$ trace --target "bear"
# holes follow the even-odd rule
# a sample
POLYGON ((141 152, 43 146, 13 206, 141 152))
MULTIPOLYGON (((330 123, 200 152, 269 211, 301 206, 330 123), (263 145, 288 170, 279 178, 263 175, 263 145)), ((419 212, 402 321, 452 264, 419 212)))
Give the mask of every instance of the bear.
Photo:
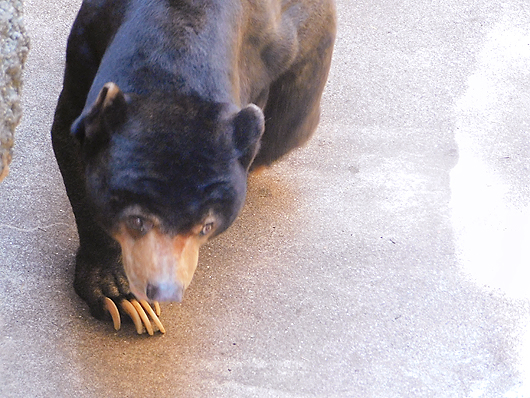
POLYGON ((79 245, 75 260, 74 288, 96 318, 111 320, 117 331, 125 314, 132 319, 138 333, 166 332, 160 321, 160 302, 180 302, 198 264, 199 247, 231 226, 244 204, 249 173, 270 165, 309 140, 319 123, 321 97, 328 77, 336 33, 336 9, 332 0, 84 0, 72 27, 67 44, 63 87, 59 97, 51 130, 53 148, 77 225, 79 245))

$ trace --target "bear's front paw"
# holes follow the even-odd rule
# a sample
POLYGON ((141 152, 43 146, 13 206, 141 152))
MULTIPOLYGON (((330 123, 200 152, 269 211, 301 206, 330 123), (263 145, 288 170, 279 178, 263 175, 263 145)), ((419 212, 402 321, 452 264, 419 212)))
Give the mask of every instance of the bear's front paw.
POLYGON ((80 250, 77 255, 76 268, 74 287, 77 293, 88 305, 92 315, 99 319, 106 319, 110 317, 116 330, 121 328, 122 317, 125 313, 133 322, 138 334, 146 332, 152 336, 157 330, 165 334, 165 329, 159 319, 160 313, 160 307, 158 302, 153 302, 152 306, 145 300, 138 301, 130 291, 127 279, 118 256, 96 256, 87 256, 80 250), (108 261, 112 257, 115 261, 108 261))

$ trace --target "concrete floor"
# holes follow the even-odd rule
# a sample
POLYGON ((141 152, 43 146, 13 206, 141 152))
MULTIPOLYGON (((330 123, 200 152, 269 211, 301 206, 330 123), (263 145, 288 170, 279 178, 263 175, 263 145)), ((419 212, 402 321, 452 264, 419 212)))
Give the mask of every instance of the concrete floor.
POLYGON ((333 67, 323 102, 322 122, 310 144, 258 177, 251 178, 247 204, 235 225, 202 250, 198 271, 182 305, 163 305, 162 319, 168 334, 149 337, 136 335, 131 324, 116 333, 111 325, 94 320, 72 289, 73 264, 77 241, 73 218, 51 148, 49 132, 56 101, 60 90, 66 38, 80 0, 25 0, 26 22, 32 41, 24 92, 25 116, 18 133, 11 174, 0 186, 0 397, 468 397, 530 397, 530 115, 530 6, 527 0, 452 0, 428 2, 416 0, 338 0, 339 30, 333 67))

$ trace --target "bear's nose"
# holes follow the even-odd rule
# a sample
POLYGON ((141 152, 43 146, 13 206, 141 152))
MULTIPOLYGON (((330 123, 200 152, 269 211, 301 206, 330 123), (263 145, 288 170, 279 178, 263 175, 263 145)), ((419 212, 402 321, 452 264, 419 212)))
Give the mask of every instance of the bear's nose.
POLYGON ((183 285, 178 282, 163 282, 159 283, 148 283, 146 290, 146 294, 147 298, 151 301, 166 302, 181 302, 183 297, 184 289, 183 285))

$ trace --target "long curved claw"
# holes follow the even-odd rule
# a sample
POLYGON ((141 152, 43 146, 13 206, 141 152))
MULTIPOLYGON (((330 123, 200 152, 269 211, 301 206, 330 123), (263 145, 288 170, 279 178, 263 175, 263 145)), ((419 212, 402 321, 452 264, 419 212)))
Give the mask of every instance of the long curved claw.
MULTIPOLYGON (((138 334, 142 334, 146 331, 150 335, 154 335, 154 331, 159 331, 163 334, 167 333, 159 318, 161 312, 159 302, 153 302, 153 307, 145 300, 138 301, 135 299, 128 300, 124 299, 119 304, 121 309, 130 317, 134 324, 138 334), (151 324, 152 321, 155 327, 151 324)), ((121 327, 121 319, 119 310, 114 301, 108 297, 105 297, 104 302, 104 308, 108 311, 111 316, 115 330, 119 330, 121 327)))
POLYGON ((116 305, 110 298, 106 297, 105 296, 104 303, 105 309, 109 312, 112 318, 114 327, 115 330, 119 330, 121 327, 121 318, 118 309, 116 305))
POLYGON ((153 302, 155 314, 159 317, 161 314, 161 309, 159 304, 160 303, 156 301, 154 302, 153 302))
POLYGON ((137 300, 131 298, 130 303, 133 305, 137 312, 148 334, 152 336, 154 333, 151 323, 144 310, 137 300))
POLYGON ((152 320, 155 324, 159 331, 163 334, 167 333, 166 332, 164 327, 160 321, 158 317, 160 314, 160 307, 158 303, 159 302, 154 302, 153 306, 154 304, 155 310, 154 311, 148 302, 144 300, 142 300, 139 302, 144 309, 149 315, 152 320))
POLYGON ((136 309, 130 301, 124 299, 124 300, 121 301, 120 305, 123 310, 127 313, 132 320, 135 326, 136 330, 138 334, 143 334, 144 328, 141 318, 136 309))

